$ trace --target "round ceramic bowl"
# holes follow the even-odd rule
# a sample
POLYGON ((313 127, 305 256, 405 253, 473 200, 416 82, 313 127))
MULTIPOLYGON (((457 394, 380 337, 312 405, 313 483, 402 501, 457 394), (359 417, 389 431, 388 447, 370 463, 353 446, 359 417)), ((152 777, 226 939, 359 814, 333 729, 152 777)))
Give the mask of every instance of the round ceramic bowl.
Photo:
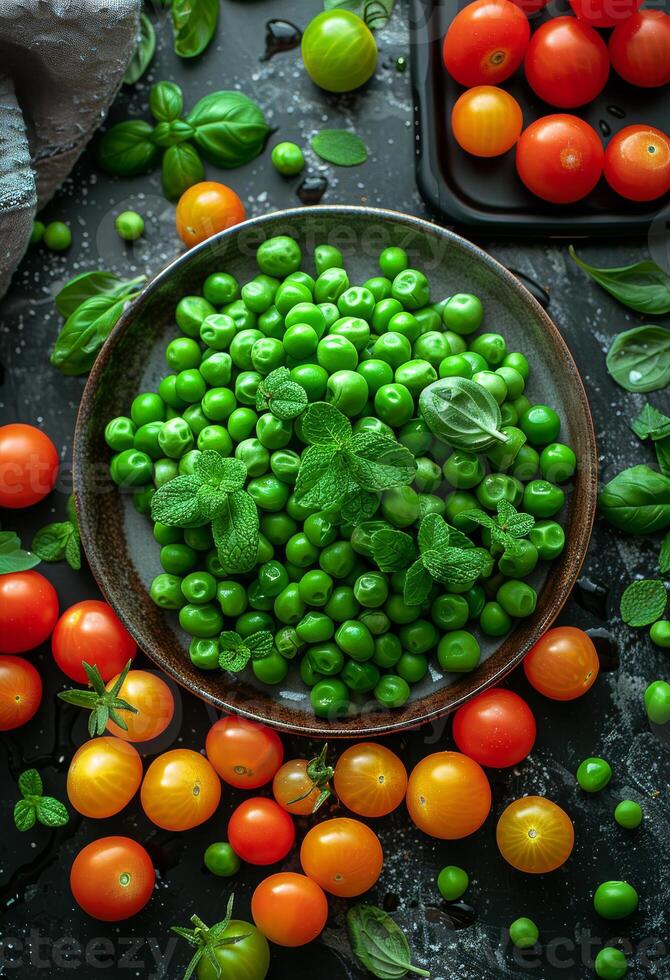
POLYGON ((519 282, 490 256, 461 237, 423 220, 393 212, 354 206, 326 206, 280 212, 249 220, 182 254, 150 282, 117 323, 91 371, 78 414, 74 448, 74 487, 84 549, 101 590, 140 647, 160 667, 188 689, 220 710, 236 712, 279 728, 312 736, 349 737, 380 735, 436 720, 485 688, 500 681, 515 666, 560 612, 578 575, 589 541, 596 505, 597 471, 595 439, 586 395, 572 356, 551 319, 519 282), (131 401, 140 390, 154 390, 166 371, 163 354, 166 343, 178 333, 173 312, 179 297, 199 290, 207 274, 225 269, 243 282, 256 275, 255 250, 262 241, 278 234, 294 235, 303 249, 303 267, 313 272, 312 256, 315 245, 326 242, 340 247, 353 283, 361 283, 378 272, 377 257, 383 246, 396 245, 406 248, 412 265, 426 271, 435 301, 456 292, 474 292, 484 301, 486 327, 503 333, 511 350, 523 350, 533 365, 528 390, 531 400, 553 405, 562 417, 562 438, 573 446, 580 464, 563 516, 568 545, 552 565, 536 569, 534 585, 540 592, 536 612, 501 640, 483 641, 481 666, 468 675, 442 675, 433 664, 428 676, 413 689, 407 705, 392 711, 371 702, 353 704, 349 716, 330 720, 313 716, 307 691, 293 666, 285 682, 273 688, 261 684, 247 670, 241 675, 201 670, 190 664, 187 636, 179 628, 176 615, 156 607, 148 594, 151 581, 161 570, 150 521, 136 512, 128 494, 120 493, 108 475, 109 452, 103 437, 107 420, 128 412, 131 401))

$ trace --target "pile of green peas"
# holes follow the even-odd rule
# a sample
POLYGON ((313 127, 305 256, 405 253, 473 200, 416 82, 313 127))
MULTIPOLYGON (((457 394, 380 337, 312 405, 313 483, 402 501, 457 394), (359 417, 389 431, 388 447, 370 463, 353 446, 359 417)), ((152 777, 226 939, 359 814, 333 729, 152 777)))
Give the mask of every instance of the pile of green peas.
POLYGON ((428 676, 432 656, 443 672, 470 672, 480 661, 480 644, 473 630, 499 638, 535 609, 537 594, 525 580, 540 562, 555 558, 565 546, 564 530, 554 518, 565 504, 562 484, 575 474, 575 453, 559 441, 560 419, 550 406, 531 403, 524 390, 531 369, 523 353, 509 352, 501 334, 480 331, 485 313, 478 297, 461 293, 434 303, 426 275, 411 267, 405 250, 388 246, 379 255, 379 275, 352 287, 339 249, 321 244, 314 251, 315 276, 301 270, 302 253, 294 239, 281 236, 264 241, 257 251, 259 274, 242 285, 226 271, 207 276, 200 295, 185 295, 176 305, 175 318, 180 334, 165 347, 168 372, 155 391, 138 394, 127 415, 108 422, 105 435, 113 454, 110 475, 121 488, 131 488, 136 509, 149 515, 153 493, 176 475, 191 473, 199 451, 211 450, 243 460, 248 470, 246 489, 259 507, 260 533, 257 565, 251 573, 230 577, 220 565, 209 525, 182 529, 153 523, 163 571, 152 581, 151 596, 160 607, 177 612, 181 627, 192 637, 189 650, 192 663, 205 670, 218 669, 220 631, 233 629, 243 637, 264 629, 274 633, 274 650, 250 666, 259 682, 281 684, 294 658, 316 714, 330 717, 350 710, 351 694, 371 696, 387 708, 405 705, 412 686, 428 676), (260 380, 282 365, 306 391, 309 403, 326 399, 351 419, 354 431, 372 430, 393 436, 416 456, 414 484, 384 491, 376 518, 356 527, 342 523, 337 510, 316 512, 297 501, 294 490, 304 445, 299 418, 289 422, 255 408, 260 380), (490 560, 481 579, 464 587, 437 586, 422 606, 407 605, 403 598, 404 573, 383 574, 372 558, 371 535, 383 525, 415 533, 420 519, 436 512, 484 548, 490 560), (421 390, 436 379, 457 376, 472 379, 487 389, 499 403, 508 443, 482 455, 455 450, 436 439, 417 409, 421 390), (514 556, 505 553, 463 513, 474 507, 494 513, 502 499, 535 516, 537 523, 514 556))

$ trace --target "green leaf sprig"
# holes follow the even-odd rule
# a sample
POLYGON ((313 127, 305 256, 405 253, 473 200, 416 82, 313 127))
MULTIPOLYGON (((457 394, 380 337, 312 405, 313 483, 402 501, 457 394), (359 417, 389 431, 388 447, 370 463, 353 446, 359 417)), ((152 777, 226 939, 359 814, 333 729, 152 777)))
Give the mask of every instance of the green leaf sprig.
POLYGON ((308 761, 306 769, 306 774, 311 783, 309 789, 298 797, 290 801, 288 805, 298 803, 310 796, 316 788, 320 791, 311 812, 314 815, 332 794, 329 784, 334 776, 335 769, 327 763, 327 757, 328 743, 324 744, 317 756, 308 761))
POLYGON ((30 570, 40 563, 40 558, 37 554, 22 549, 20 537, 13 531, 0 531, 0 575, 30 570))
POLYGON ((77 517, 72 496, 67 500, 67 508, 68 520, 61 522, 56 522, 46 525, 35 534, 31 546, 34 553, 42 560, 48 562, 55 562, 65 559, 70 567, 74 570, 79 570, 81 566, 81 553, 80 538, 77 517))
POLYGON ((120 698, 119 694, 132 663, 130 659, 112 687, 108 692, 97 667, 81 662, 88 678, 90 689, 72 689, 57 693, 58 697, 65 702, 90 711, 88 729, 90 737, 102 736, 110 720, 127 732, 127 723, 119 712, 126 711, 137 715, 138 709, 124 699, 120 698))
POLYGON ((578 266, 611 295, 624 305, 640 313, 655 315, 660 315, 670 312, 670 276, 654 261, 646 260, 628 266, 613 268, 598 268, 587 264, 577 256, 573 246, 569 246, 569 254, 578 266))
POLYGON ((511 555, 518 554, 519 550, 518 541, 528 535, 535 525, 535 518, 527 513, 519 513, 512 503, 503 499, 497 503, 497 516, 493 517, 482 510, 475 508, 463 512, 463 517, 472 521, 490 532, 492 541, 502 547, 505 554, 511 555))
POLYGON ((223 978, 221 965, 216 955, 216 950, 227 945, 233 945, 248 937, 250 933, 227 936, 226 933, 230 925, 234 900, 232 893, 227 904, 225 919, 208 928, 197 915, 193 915, 190 920, 194 928, 190 929, 174 926, 170 930, 187 941, 196 951, 185 972, 183 980, 190 980, 201 961, 205 960, 213 975, 218 978, 223 978))
POLYGON ((55 301, 57 309, 66 319, 57 337, 50 359, 51 364, 67 376, 75 376, 87 373, 91 368, 103 344, 126 307, 139 293, 139 289, 146 279, 145 275, 124 281, 112 273, 95 270, 77 276, 66 284, 57 295, 55 301))
POLYGON ((303 453, 295 488, 296 499, 303 504, 321 509, 342 506, 345 519, 355 524, 370 518, 378 506, 380 493, 394 487, 408 485, 414 480, 416 465, 412 453, 393 438, 377 432, 365 431, 354 434, 350 420, 329 402, 315 402, 309 406, 302 420, 302 435, 309 445, 303 453))
POLYGON ((623 593, 620 603, 620 611, 622 619, 628 626, 641 627, 652 624, 662 617, 668 602, 668 595, 663 581, 651 579, 640 579, 632 582, 623 593))
POLYGON ((223 631, 220 635, 219 642, 221 650, 219 658, 219 666, 224 670, 234 672, 240 672, 247 666, 250 661, 262 659, 272 653, 273 643, 273 634, 265 629, 253 633, 243 639, 236 631, 223 631))
POLYGON ((278 418, 284 420, 291 420, 300 415, 307 407, 308 401, 307 394, 303 386, 291 380, 291 373, 287 367, 279 367, 268 374, 259 384, 256 396, 256 410, 260 412, 269 411, 278 418))
MULTIPOLYGON (((420 523, 417 537, 420 554, 407 570, 404 587, 404 602, 409 605, 421 605, 428 597, 435 582, 445 585, 473 584, 485 569, 488 557, 467 539, 468 547, 463 547, 463 534, 450 526, 440 515, 433 513, 424 517, 420 523)), ((374 556, 378 537, 381 532, 375 532, 372 539, 374 556)), ((406 550, 406 544, 401 546, 406 550)))
POLYGON ((347 931, 353 953, 363 967, 380 980, 399 980, 409 972, 420 977, 430 977, 429 971, 412 965, 410 946, 405 934, 388 914, 375 906, 361 904, 349 908, 346 917, 347 931))
POLYGON ((205 450, 198 455, 192 475, 177 476, 158 489, 151 501, 152 520, 171 526, 197 526, 211 522, 213 536, 220 562, 229 573, 242 573, 252 569, 257 560, 259 537, 259 519, 255 501, 243 487, 247 476, 247 467, 240 459, 222 457, 217 451, 205 450))
MULTIPOLYGON (((239 91, 217 91, 204 97, 183 117, 183 97, 181 89, 172 82, 162 81, 152 87, 149 99, 149 108, 156 122, 154 127, 144 120, 128 120, 115 125, 105 132, 98 144, 97 157, 99 166, 106 172, 116 176, 129 177, 145 173, 154 167, 163 152, 162 167, 163 192, 171 200, 176 200, 189 187, 203 179, 204 169, 200 155, 216 166, 227 169, 237 167, 255 158, 261 151, 270 130, 262 111, 256 103, 239 91)), ((188 7, 192 11, 198 4, 193 0, 174 0, 173 14, 178 5, 182 15, 188 7)))
POLYGON ((28 831, 38 822, 46 827, 53 828, 63 826, 69 822, 69 816, 68 811, 62 803, 53 797, 43 795, 43 783, 37 769, 28 769, 19 776, 18 786, 23 798, 14 805, 14 820, 16 827, 19 831, 28 831))

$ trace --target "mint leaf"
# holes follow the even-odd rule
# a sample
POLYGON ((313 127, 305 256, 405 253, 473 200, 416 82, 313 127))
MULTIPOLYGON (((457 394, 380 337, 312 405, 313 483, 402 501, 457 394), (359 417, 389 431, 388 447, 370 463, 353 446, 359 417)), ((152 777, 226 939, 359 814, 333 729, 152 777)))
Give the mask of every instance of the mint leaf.
POLYGON ((434 580, 446 585, 456 585, 474 582, 481 573, 484 566, 485 558, 479 551, 448 547, 442 550, 432 549, 422 552, 421 557, 424 566, 434 580))
POLYGON ((519 513, 511 502, 506 500, 502 500, 497 503, 498 524, 499 528, 516 538, 521 538, 527 536, 535 525, 535 518, 531 515, 524 513, 519 513))
POLYGON ((40 562, 39 556, 22 549, 20 539, 14 531, 0 531, 0 575, 32 569, 40 562))
POLYGON ((273 648, 273 637, 272 633, 266 630, 262 630, 249 635, 246 639, 246 644, 250 651, 252 660, 257 660, 262 659, 270 654, 273 648))
POLYGON ((81 549, 79 532, 77 527, 73 526, 72 532, 68 538, 65 549, 65 558, 69 566, 76 571, 81 569, 81 549))
POLYGON ((418 559, 408 570, 405 577, 404 590, 403 598, 406 604, 411 605, 421 605, 428 597, 431 591, 433 584, 433 580, 430 574, 425 568, 422 560, 418 559))
POLYGON ((18 830, 23 832, 31 829, 36 823, 36 804, 24 799, 18 801, 15 805, 13 813, 15 825, 18 830))
POLYGON ((67 810, 61 802, 49 796, 44 796, 37 801, 36 808, 36 812, 37 818, 42 825, 49 827, 58 827, 63 826, 69 822, 69 815, 67 810))
POLYGON ((195 462, 193 475, 202 483, 206 483, 225 492, 230 492, 243 488, 247 475, 247 468, 245 463, 239 459, 228 457, 222 457, 217 451, 205 450, 199 454, 195 462))
POLYGON ((379 508, 381 500, 379 494, 360 489, 354 485, 347 493, 341 509, 341 517, 344 522, 356 526, 371 519, 379 508))
POLYGON ((337 506, 350 486, 349 474, 340 455, 336 449, 315 445, 303 450, 300 468, 295 487, 296 500, 305 506, 321 509, 337 506))
POLYGON ((42 560, 48 562, 60 561, 65 557, 67 544, 69 539, 75 531, 70 521, 49 524, 40 529, 34 536, 31 546, 33 552, 42 560))
POLYGON ((368 431, 355 434, 352 438, 346 451, 346 460, 352 477, 363 489, 380 492, 397 486, 408 485, 415 479, 416 467, 413 454, 404 446, 391 437, 375 432, 368 431))
POLYGON ((199 514, 209 522, 226 513, 228 509, 228 493, 206 484, 202 484, 198 489, 197 494, 197 503, 199 514))
POLYGON ((14 819, 17 830, 26 831, 32 828, 37 821, 48 827, 54 827, 61 826, 67 823, 69 819, 68 813, 64 805, 54 798, 42 795, 43 791, 43 783, 38 771, 34 769, 28 769, 20 775, 18 781, 18 786, 23 798, 16 803, 14 809, 14 819))
POLYGON ((352 437, 352 428, 350 420, 336 408, 329 403, 321 401, 311 404, 308 408, 302 421, 302 434, 306 441, 312 445, 317 446, 343 448, 352 437))
POLYGON ((20 774, 18 781, 19 790, 24 797, 35 796, 40 796, 43 792, 43 783, 38 771, 35 769, 29 769, 20 774))
POLYGON ((422 554, 427 550, 434 549, 447 548, 451 542, 451 531, 445 520, 440 515, 432 513, 423 518, 419 527, 418 536, 418 541, 419 549, 422 554))
POLYGON ((259 519, 256 505, 252 497, 245 490, 238 490, 228 495, 228 510, 212 522, 212 531, 220 562, 229 573, 241 573, 249 571, 255 566, 258 554, 259 534, 259 519))
POLYGON ((338 166, 355 166, 365 163, 368 157, 368 151, 362 140, 353 133, 340 129, 324 129, 312 137, 310 144, 312 149, 321 159, 338 166))
POLYGON ((379 530, 374 532, 371 539, 372 553, 374 560, 381 571, 391 573, 404 570, 416 559, 416 547, 411 536, 402 531, 388 528, 379 530))
POLYGON ((251 658, 251 651, 249 647, 238 633, 233 631, 225 631, 220 634, 219 640, 221 651, 219 658, 219 665, 221 669, 233 672, 238 672, 244 669, 251 658))
POLYGON ((667 593, 664 583, 660 580, 643 579, 632 582, 624 592, 621 598, 620 609, 622 619, 628 625, 635 627, 642 627, 651 624, 662 617, 667 604, 667 593))
POLYGON ((269 373, 259 384, 256 397, 256 411, 264 411, 268 409, 277 417, 284 420, 290 420, 297 417, 307 408, 308 402, 307 393, 301 385, 291 379, 291 374, 288 368, 280 367, 269 373))
POLYGON ((201 481, 194 475, 188 476, 178 476, 166 483, 157 490, 151 501, 151 512, 152 520, 171 526, 184 527, 202 519, 197 498, 197 494, 201 481))

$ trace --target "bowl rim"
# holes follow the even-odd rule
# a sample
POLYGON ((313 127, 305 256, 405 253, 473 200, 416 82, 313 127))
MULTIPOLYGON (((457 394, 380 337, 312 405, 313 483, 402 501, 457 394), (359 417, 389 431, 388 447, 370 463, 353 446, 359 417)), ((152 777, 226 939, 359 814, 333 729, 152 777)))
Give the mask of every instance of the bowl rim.
MULTIPOLYGON (((182 686, 219 711, 239 715, 288 733, 317 738, 350 738, 379 737, 419 727, 443 718, 477 695, 498 684, 522 662, 529 649, 552 624, 567 601, 586 557, 597 509, 598 462, 595 432, 588 399, 581 376, 567 343, 549 315, 517 277, 484 249, 453 231, 424 218, 390 209, 347 204, 333 204, 283 209, 250 218, 210 237, 192 248, 179 254, 148 280, 136 298, 128 305, 111 331, 93 365, 83 391, 76 418, 73 446, 73 491, 80 527, 81 540, 91 571, 102 594, 145 654, 182 686), (225 692, 220 697, 202 688, 189 677, 166 666, 158 643, 129 622, 121 602, 106 588, 104 562, 100 561, 92 532, 93 527, 83 475, 82 457, 95 391, 117 344, 140 309, 172 276, 175 270, 188 265, 197 255, 251 228, 303 219, 310 215, 366 217, 384 222, 389 221, 452 243, 471 256, 516 292, 564 354, 564 370, 568 372, 579 400, 589 462, 579 473, 579 493, 583 511, 579 525, 573 529, 573 556, 569 569, 565 569, 548 609, 538 621, 532 616, 532 637, 517 645, 515 652, 493 672, 487 672, 477 681, 477 669, 471 676, 473 681, 469 688, 445 703, 417 710, 430 694, 409 702, 401 709, 384 709, 376 713, 355 716, 361 722, 352 727, 350 718, 327 720, 303 711, 299 713, 304 722, 285 722, 260 709, 256 700, 252 707, 226 701, 225 692)), ((264 702, 273 703, 271 693, 260 692, 264 702)), ((506 641, 519 630, 518 626, 501 641, 506 641)), ((557 586, 546 581, 544 588, 557 586)), ((488 663, 497 651, 481 665, 488 663)))

